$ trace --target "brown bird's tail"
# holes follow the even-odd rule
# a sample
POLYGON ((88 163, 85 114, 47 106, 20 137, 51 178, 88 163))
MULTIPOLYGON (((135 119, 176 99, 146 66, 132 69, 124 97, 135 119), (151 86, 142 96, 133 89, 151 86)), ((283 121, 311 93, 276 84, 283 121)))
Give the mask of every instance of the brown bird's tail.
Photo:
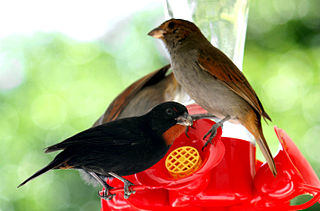
POLYGON ((23 182, 19 185, 16 187, 18 188, 22 186, 31 180, 39 176, 48 171, 52 169, 57 166, 56 161, 55 163, 54 161, 50 163, 46 166, 35 173, 30 177, 23 182))
POLYGON ((258 145, 262 153, 266 160, 273 175, 276 176, 277 174, 277 172, 273 157, 270 150, 268 145, 263 134, 261 123, 261 118, 258 118, 256 113, 254 111, 247 116, 246 122, 243 123, 244 125, 248 130, 255 138, 258 145))
POLYGON ((255 139, 259 147, 262 152, 262 153, 266 160, 273 175, 276 176, 277 174, 277 172, 273 157, 266 141, 262 132, 261 125, 260 128, 260 137, 255 139))

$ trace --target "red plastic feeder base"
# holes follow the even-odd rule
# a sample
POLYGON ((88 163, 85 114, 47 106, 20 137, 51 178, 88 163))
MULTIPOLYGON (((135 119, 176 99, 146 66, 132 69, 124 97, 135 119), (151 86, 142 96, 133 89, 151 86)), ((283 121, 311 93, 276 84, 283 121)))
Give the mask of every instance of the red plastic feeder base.
MULTIPOLYGON (((142 210, 182 210, 186 211, 225 210, 231 211, 252 210, 295 210, 304 209, 311 206, 320 199, 320 181, 310 165, 287 134, 275 126, 275 131, 282 147, 274 158, 278 173, 277 178, 273 176, 267 164, 256 160, 255 155, 255 146, 247 141, 233 138, 221 137, 222 132, 220 127, 212 145, 201 151, 202 146, 205 142, 202 138, 215 122, 209 120, 199 120, 194 123, 194 128, 190 128, 187 138, 184 134, 177 138, 164 158, 150 168, 137 174, 125 177, 136 185, 131 188, 137 192, 128 199, 123 198, 123 183, 115 179, 107 182, 115 188, 111 192, 117 194, 111 201, 101 200, 102 211, 117 210, 131 211, 142 210), (201 158, 201 164, 196 171, 184 177, 175 177, 165 168, 165 161, 170 153, 181 146, 190 146, 196 149, 201 158), (314 196, 311 200, 301 205, 290 206, 290 200, 297 196, 308 193, 314 196)), ((203 109, 196 105, 191 105, 191 113, 203 113, 203 109)))

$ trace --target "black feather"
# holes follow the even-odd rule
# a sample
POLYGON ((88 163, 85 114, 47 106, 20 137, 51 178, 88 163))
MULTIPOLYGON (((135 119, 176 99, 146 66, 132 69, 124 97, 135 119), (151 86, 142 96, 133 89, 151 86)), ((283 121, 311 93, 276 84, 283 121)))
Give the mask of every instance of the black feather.
POLYGON ((176 118, 187 113, 187 109, 183 105, 173 102, 167 102, 159 105, 154 108, 148 113, 139 117, 134 117, 117 120, 95 127, 89 129, 79 133, 57 144, 51 146, 46 149, 46 152, 50 152, 62 150, 55 158, 54 160, 45 167, 37 172, 18 186, 19 187, 40 175, 52 169, 67 168, 82 169, 88 172, 93 172, 102 176, 109 176, 107 172, 112 172, 122 176, 128 175, 140 172, 150 167, 159 161, 165 154, 170 149, 161 135, 177 123, 176 118), (165 112, 169 108, 175 108, 175 113, 169 115, 165 112))

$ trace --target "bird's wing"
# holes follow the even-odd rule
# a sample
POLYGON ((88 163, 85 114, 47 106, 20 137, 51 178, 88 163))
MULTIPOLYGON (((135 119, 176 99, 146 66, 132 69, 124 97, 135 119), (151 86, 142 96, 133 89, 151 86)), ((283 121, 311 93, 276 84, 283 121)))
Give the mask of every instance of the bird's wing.
POLYGON ((92 144, 102 144, 105 146, 113 146, 117 145, 119 146, 128 145, 132 145, 137 144, 143 142, 145 138, 142 133, 138 126, 138 121, 134 121, 140 117, 133 118, 123 119, 104 124, 96 127, 90 128, 75 135, 57 144, 47 147, 45 151, 47 153, 59 150, 62 150, 68 147, 86 146, 92 144))
POLYGON ((199 51, 199 55, 198 64, 201 68, 209 73, 214 77, 219 80, 225 83, 230 89, 249 103, 265 120, 267 119, 271 121, 271 119, 264 109, 260 101, 255 92, 243 74, 231 60, 218 49, 216 48, 209 52, 205 51, 199 51))
MULTIPOLYGON (((119 95, 115 98, 106 111, 103 116, 103 122, 107 122, 111 121, 116 120, 119 115, 122 111, 128 104, 133 97, 144 87, 157 83, 164 78, 166 74, 170 67, 170 64, 169 64, 165 66, 148 74, 135 82, 126 89, 119 95)), ((96 122, 95 125, 97 125, 96 122)))

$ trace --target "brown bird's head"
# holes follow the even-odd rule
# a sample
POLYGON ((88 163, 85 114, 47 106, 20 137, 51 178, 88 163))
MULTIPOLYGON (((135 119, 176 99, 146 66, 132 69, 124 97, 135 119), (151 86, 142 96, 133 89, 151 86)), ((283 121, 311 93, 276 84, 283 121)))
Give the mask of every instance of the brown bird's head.
POLYGON ((179 19, 170 19, 161 24, 160 26, 154 29, 147 34, 150 36, 160 39, 165 43, 168 48, 173 48, 178 47, 182 44, 191 39, 195 38, 196 41, 200 37, 204 38, 199 28, 193 23, 185 20, 179 19))
POLYGON ((163 137, 168 145, 171 145, 175 138, 179 135, 185 130, 186 126, 192 126, 193 121, 191 116, 189 115, 186 107, 180 103, 169 101, 170 102, 165 102, 158 105, 153 108, 150 112, 146 114, 147 119, 152 121, 150 123, 152 130, 163 137))

